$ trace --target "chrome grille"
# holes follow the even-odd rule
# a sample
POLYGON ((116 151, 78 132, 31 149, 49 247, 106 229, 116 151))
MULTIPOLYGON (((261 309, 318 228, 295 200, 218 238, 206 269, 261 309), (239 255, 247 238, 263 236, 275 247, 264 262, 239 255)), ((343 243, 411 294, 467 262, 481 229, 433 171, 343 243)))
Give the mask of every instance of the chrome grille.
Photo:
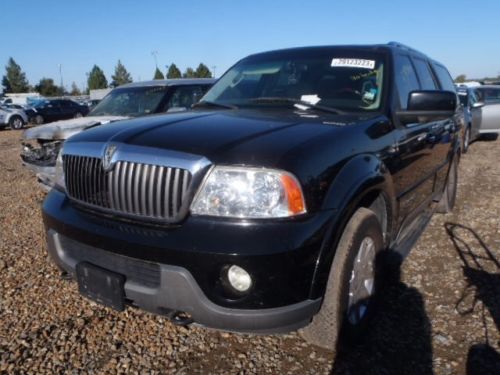
POLYGON ((171 221, 180 220, 179 216, 184 203, 191 180, 191 175, 188 170, 163 166, 125 161, 117 161, 112 170, 108 172, 103 170, 101 158, 73 155, 64 155, 63 159, 65 175, 66 188, 69 196, 73 199, 86 204, 129 215, 171 221))

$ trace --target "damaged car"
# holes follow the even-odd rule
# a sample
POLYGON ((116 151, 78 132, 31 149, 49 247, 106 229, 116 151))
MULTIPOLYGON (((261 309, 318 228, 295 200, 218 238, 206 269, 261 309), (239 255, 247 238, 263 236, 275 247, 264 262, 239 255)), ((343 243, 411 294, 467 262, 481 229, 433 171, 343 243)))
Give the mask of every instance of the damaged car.
POLYGON ((120 120, 166 112, 176 112, 188 110, 197 102, 214 83, 215 79, 167 79, 133 83, 121 86, 113 90, 97 105, 92 109, 86 117, 75 118, 51 123, 28 129, 23 135, 21 157, 23 164, 36 173, 38 181, 48 190, 52 187, 57 157, 64 141, 70 137, 86 129, 120 120))

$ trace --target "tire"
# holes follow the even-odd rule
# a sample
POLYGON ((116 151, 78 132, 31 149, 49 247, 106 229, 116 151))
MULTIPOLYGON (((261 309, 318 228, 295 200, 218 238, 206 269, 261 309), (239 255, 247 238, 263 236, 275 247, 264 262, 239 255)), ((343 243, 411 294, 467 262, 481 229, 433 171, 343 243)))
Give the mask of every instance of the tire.
POLYGON ((468 150, 470 145, 471 137, 471 129, 470 125, 468 126, 467 127, 464 135, 463 146, 463 151, 464 155, 468 150))
POLYGON ((9 125, 12 130, 18 130, 23 128, 25 124, 24 120, 19 116, 12 116, 9 121, 9 125))
POLYGON ((83 114, 81 112, 77 112, 76 114, 75 112, 74 118, 79 118, 83 117, 83 114))
POLYGON ((38 115, 35 116, 34 120, 37 125, 40 125, 44 123, 44 119, 43 116, 38 114, 38 115))
POLYGON ((458 179, 458 169, 457 156, 456 154, 451 164, 444 192, 440 200, 437 205, 436 212, 445 214, 451 212, 455 205, 457 191, 458 179))
POLYGON ((379 264, 374 264, 378 260, 377 256, 384 246, 382 230, 378 219, 374 212, 365 208, 359 208, 352 216, 343 232, 336 250, 335 255, 328 279, 325 293, 321 309, 308 326, 299 331, 300 335, 308 342, 317 346, 330 350, 335 351, 338 342, 353 343, 364 330, 375 307, 375 293, 378 283, 375 276, 378 272, 379 264), (349 295, 355 289, 356 281, 364 278, 356 278, 355 267, 359 270, 359 265, 364 265, 372 274, 370 293, 366 287, 368 279, 363 282, 364 293, 369 293, 369 295, 355 303, 357 293, 353 292, 354 298, 349 295), (372 251, 362 250, 367 240, 373 244, 372 251), (367 257, 360 256, 362 253, 371 255, 367 257))

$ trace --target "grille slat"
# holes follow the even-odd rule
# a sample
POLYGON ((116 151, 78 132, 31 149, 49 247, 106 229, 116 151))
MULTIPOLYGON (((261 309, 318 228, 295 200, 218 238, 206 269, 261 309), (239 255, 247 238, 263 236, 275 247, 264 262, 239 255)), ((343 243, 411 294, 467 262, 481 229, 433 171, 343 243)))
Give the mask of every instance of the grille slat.
POLYGON ((164 167, 159 167, 158 176, 156 180, 156 196, 155 203, 156 203, 155 207, 156 213, 155 211, 155 216, 160 217, 162 217, 162 208, 161 201, 162 193, 163 179, 164 171, 164 167))
POLYGON ((72 155, 63 155, 63 162, 67 191, 70 198, 85 204, 119 213, 141 217, 167 220, 171 222, 180 220, 181 209, 190 202, 184 202, 191 182, 191 175, 188 170, 164 166, 124 161, 117 161, 112 171, 104 171, 100 158, 72 155))
POLYGON ((170 190, 171 178, 172 168, 167 168, 167 172, 165 184, 165 198, 164 200, 165 216, 170 216, 170 190))

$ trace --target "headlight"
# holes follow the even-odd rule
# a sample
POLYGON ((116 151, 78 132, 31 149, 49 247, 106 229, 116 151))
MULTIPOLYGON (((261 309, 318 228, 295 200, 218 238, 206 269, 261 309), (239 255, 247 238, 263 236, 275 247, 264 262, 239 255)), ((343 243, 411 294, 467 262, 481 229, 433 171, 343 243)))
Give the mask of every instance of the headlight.
POLYGON ((301 188, 295 177, 284 171, 260 168, 217 166, 211 170, 210 174, 201 187, 191 206, 191 214, 243 218, 278 218, 298 215, 307 212, 301 188))
POLYGON ((62 149, 61 149, 58 154, 56 161, 54 180, 54 187, 59 190, 64 191, 65 191, 66 188, 65 183, 65 179, 63 165, 62 153, 62 149))

